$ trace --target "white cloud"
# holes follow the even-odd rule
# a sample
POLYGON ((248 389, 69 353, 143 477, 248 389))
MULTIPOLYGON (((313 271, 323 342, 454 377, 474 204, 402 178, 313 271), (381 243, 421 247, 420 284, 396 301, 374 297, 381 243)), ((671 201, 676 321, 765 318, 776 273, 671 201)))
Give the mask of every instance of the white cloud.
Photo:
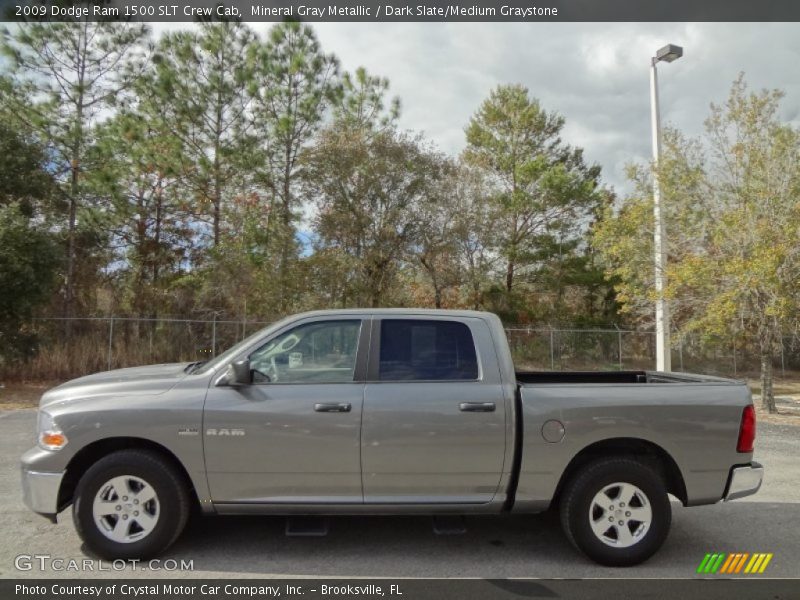
MULTIPOLYGON (((525 84, 548 110, 558 110, 567 120, 564 136, 569 143, 585 147, 587 159, 603 165, 605 181, 625 190, 624 164, 650 159, 649 58, 664 43, 684 45, 685 55, 680 61, 659 66, 662 119, 690 134, 700 133, 710 102, 724 101, 732 81, 743 70, 752 88, 780 88, 786 91, 782 116, 800 126, 800 24, 666 23, 589 23, 537 24, 511 23, 324 23, 314 25, 325 50, 338 55, 347 71, 360 66, 390 79, 392 93, 400 96, 403 106, 401 126, 425 133, 444 151, 456 154, 464 147, 464 126, 494 85, 513 82, 525 84)), ((177 25, 158 24, 153 28, 159 32, 177 25)), ((263 33, 269 26, 260 22, 252 26, 263 33)))

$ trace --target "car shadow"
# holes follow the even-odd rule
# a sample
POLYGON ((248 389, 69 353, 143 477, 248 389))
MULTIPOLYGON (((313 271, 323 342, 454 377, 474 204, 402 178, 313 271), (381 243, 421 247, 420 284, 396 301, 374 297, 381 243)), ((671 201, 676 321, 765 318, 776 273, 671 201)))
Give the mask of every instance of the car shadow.
POLYGON ((173 559, 194 559, 194 569, 227 574, 278 574, 283 575, 372 577, 376 576, 453 577, 476 577, 476 565, 484 573, 490 572, 495 576, 512 576, 500 573, 511 563, 518 570, 517 560, 531 561, 538 546, 552 558, 585 561, 565 540, 556 514, 548 512, 538 515, 471 516, 465 518, 466 532, 458 534, 436 534, 433 529, 433 518, 424 516, 328 516, 328 534, 321 537, 297 537, 285 535, 285 517, 219 516, 193 518, 184 534, 168 553, 173 559))
POLYGON ((603 567, 587 559, 567 542, 555 511, 534 515, 466 516, 466 533, 454 535, 436 535, 429 516, 329 516, 328 534, 323 537, 286 537, 284 517, 232 516, 195 517, 185 533, 167 553, 170 559, 190 561, 199 576, 220 577, 282 576, 293 577, 474 577, 484 578, 599 577, 693 577, 706 551, 776 552, 771 576, 793 574, 792 566, 779 558, 800 554, 800 540, 795 536, 774 537, 777 522, 783 531, 792 531, 800 517, 800 504, 737 502, 690 508, 673 501, 673 521, 670 534, 662 548, 644 564, 622 569, 603 567))

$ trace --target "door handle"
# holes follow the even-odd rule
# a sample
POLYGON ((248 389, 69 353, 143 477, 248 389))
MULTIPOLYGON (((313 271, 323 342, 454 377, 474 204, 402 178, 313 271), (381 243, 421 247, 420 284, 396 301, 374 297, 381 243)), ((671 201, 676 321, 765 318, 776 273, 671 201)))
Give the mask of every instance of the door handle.
POLYGON ((459 410, 463 412, 494 412, 496 408, 495 402, 464 402, 459 404, 459 410))
POLYGON ((351 408, 351 403, 318 403, 314 405, 314 410, 317 412, 350 412, 351 408))

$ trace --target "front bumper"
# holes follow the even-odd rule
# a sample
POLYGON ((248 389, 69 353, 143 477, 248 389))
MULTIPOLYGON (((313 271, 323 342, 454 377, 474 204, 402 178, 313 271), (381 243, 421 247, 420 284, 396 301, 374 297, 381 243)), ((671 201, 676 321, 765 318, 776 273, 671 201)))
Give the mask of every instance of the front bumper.
POLYGON ((727 484, 725 493, 723 497, 725 501, 733 500, 755 494, 760 488, 763 480, 764 468, 760 463, 753 462, 749 465, 739 466, 732 468, 727 484))
POLYGON ((22 481, 23 499, 26 505, 33 511, 48 517, 54 520, 58 510, 58 496, 61 483, 65 472, 41 472, 29 470, 22 467, 22 481))

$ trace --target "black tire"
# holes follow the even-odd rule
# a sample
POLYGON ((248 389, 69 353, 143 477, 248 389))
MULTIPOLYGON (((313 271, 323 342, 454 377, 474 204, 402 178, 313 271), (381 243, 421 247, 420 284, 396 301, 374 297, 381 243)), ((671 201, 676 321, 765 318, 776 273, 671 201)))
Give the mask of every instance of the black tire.
POLYGON ((632 566, 647 560, 661 547, 667 537, 671 523, 671 507, 663 477, 657 469, 633 458, 616 457, 597 460, 583 467, 566 485, 561 498, 560 509, 561 523, 567 537, 575 547, 595 562, 608 566, 632 566), (648 527, 633 518, 629 520, 623 508, 621 518, 618 504, 614 507, 614 493, 620 494, 619 488, 611 487, 615 483, 630 484, 639 489, 628 508, 641 508, 649 504, 651 516, 648 527), (624 544, 623 534, 617 526, 619 522, 610 520, 620 517, 632 540, 628 547, 615 547, 616 543, 624 544), (609 505, 601 507, 594 503, 595 496, 605 489, 607 494, 601 496, 604 500, 610 492, 609 505), (590 519, 595 519, 598 530, 605 526, 606 516, 610 522, 606 534, 596 534, 592 527, 590 519))
MULTIPOLYGON (((77 532, 88 548, 99 557, 107 559, 146 559, 158 555, 174 543, 183 530, 190 512, 190 501, 186 482, 171 464, 155 452, 144 450, 121 450, 108 455, 97 461, 81 478, 76 489, 73 506, 73 518, 77 532), (95 521, 92 505, 98 493, 114 477, 131 477, 148 483, 155 492, 157 503, 149 503, 149 510, 158 515, 155 524, 148 533, 138 532, 144 536, 134 541, 124 542, 115 541, 106 536, 95 521)), ((138 524, 129 525, 129 531, 139 529, 138 524)), ((131 512, 131 524, 136 520, 131 512)), ((112 520, 121 518, 112 515, 112 520)))

